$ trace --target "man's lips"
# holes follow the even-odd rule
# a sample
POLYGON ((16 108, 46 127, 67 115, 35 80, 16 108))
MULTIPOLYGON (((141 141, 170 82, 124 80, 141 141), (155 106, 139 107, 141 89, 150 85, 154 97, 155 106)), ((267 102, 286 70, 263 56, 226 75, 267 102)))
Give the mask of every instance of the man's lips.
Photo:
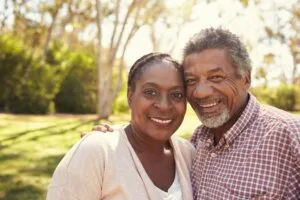
POLYGON ((212 99, 214 100, 207 101, 203 102, 205 101, 200 101, 196 102, 197 106, 198 106, 198 110, 204 113, 207 113, 214 112, 219 109, 219 106, 222 101, 220 100, 222 99, 212 99))
POLYGON ((214 106, 218 104, 218 102, 211 102, 213 103, 202 104, 198 104, 199 106, 205 108, 209 108, 214 106))

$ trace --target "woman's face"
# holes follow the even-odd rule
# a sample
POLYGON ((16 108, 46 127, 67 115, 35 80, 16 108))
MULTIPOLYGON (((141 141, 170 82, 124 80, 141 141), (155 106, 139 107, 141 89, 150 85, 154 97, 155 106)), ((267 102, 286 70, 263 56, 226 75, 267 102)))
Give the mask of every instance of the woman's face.
POLYGON ((129 90, 128 95, 128 100, 131 111, 131 124, 136 132, 140 134, 144 137, 156 140, 168 140, 173 133, 175 132, 182 122, 186 111, 186 103, 183 79, 182 78, 179 71, 172 65, 168 63, 158 63, 146 67, 139 77, 136 79, 135 90, 129 90))

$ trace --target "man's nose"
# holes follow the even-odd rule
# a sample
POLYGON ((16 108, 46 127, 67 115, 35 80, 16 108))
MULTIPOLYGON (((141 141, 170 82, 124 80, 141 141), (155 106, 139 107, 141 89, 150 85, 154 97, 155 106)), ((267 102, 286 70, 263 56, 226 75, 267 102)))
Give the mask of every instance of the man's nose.
POLYGON ((213 94, 214 88, 210 85, 206 83, 201 82, 197 84, 192 94, 194 98, 203 98, 211 96, 213 94))

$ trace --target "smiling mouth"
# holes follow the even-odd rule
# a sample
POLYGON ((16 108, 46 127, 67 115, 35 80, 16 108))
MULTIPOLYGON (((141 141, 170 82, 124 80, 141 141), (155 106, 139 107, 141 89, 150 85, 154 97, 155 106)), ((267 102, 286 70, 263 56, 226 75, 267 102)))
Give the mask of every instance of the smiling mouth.
POLYGON ((200 107, 205 108, 210 108, 217 105, 219 103, 217 102, 212 102, 214 103, 200 104, 199 105, 200 107))
POLYGON ((222 102, 221 99, 213 99, 215 100, 205 101, 206 102, 202 101, 201 103, 201 101, 197 103, 199 111, 203 113, 211 113, 216 112, 219 108, 220 103, 222 102))
POLYGON ((157 119, 159 118, 150 117, 151 120, 157 123, 164 125, 171 123, 173 121, 170 119, 157 119))

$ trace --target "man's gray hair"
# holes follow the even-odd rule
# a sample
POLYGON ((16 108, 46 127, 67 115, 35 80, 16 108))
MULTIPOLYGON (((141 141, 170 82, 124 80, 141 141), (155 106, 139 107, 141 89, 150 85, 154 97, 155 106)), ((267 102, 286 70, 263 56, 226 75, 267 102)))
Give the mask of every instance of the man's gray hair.
POLYGON ((229 57, 233 63, 234 67, 236 67, 238 75, 243 75, 247 72, 251 73, 252 66, 251 65, 251 61, 249 55, 245 46, 240 40, 238 36, 230 32, 230 31, 219 28, 215 29, 216 28, 209 28, 201 31, 193 36, 187 43, 184 49, 183 55, 184 55, 183 60, 191 54, 195 53, 199 53, 204 50, 211 49, 222 49, 226 50, 229 57))

